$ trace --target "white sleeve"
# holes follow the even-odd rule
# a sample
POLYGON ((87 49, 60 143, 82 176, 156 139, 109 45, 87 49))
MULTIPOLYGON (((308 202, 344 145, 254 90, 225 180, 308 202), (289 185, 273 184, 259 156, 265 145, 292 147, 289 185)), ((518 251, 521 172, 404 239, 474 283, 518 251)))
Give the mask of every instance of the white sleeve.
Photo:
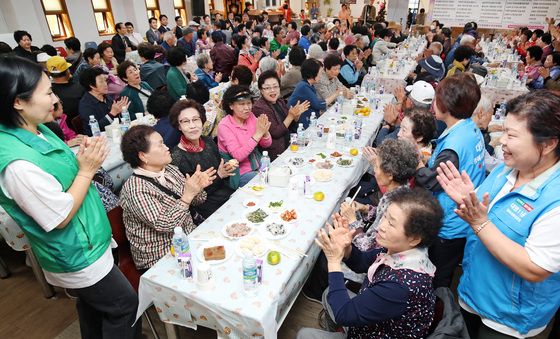
POLYGON ((9 164, 0 175, 0 187, 5 194, 10 198, 14 200, 23 211, 37 222, 44 230, 48 232, 52 230, 66 218, 72 209, 74 202, 72 195, 63 191, 61 184, 50 174, 30 162, 22 160, 18 160, 9 164))
POLYGON ((560 207, 557 207, 546 213, 538 219, 534 223, 530 234, 526 242, 525 247, 532 262, 544 269, 552 273, 560 272, 560 238, 558 235, 558 228, 560 217, 560 207))

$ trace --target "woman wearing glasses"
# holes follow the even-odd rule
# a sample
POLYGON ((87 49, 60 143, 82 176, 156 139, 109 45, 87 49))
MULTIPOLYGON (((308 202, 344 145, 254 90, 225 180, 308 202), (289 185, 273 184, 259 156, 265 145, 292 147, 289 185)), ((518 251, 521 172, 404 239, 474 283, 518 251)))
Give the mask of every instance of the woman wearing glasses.
POLYGON ((262 73, 258 80, 258 86, 262 96, 253 104, 253 113, 258 117, 262 115, 267 116, 271 124, 269 131, 272 138, 272 143, 268 150, 269 155, 272 161, 288 147, 290 131, 288 129, 292 122, 297 121, 302 112, 306 111, 309 106, 309 102, 298 103, 289 109, 285 100, 280 97, 280 79, 275 71, 270 70, 262 73))

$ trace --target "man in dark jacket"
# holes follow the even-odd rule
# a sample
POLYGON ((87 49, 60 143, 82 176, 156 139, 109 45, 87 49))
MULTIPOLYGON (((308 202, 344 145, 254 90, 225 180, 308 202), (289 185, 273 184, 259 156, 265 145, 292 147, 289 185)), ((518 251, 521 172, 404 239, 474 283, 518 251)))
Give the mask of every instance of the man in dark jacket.
POLYGON ((222 73, 223 75, 222 81, 227 81, 230 75, 233 68, 237 63, 235 51, 232 47, 224 44, 223 39, 221 32, 216 31, 212 33, 212 39, 215 45, 210 52, 210 56, 212 60, 215 73, 222 73))
POLYGON ((118 62, 118 63, 122 63, 125 59, 126 53, 137 49, 130 41, 126 35, 126 29, 125 25, 121 22, 120 22, 115 25, 116 33, 112 38, 111 46, 114 52, 114 55, 118 62))

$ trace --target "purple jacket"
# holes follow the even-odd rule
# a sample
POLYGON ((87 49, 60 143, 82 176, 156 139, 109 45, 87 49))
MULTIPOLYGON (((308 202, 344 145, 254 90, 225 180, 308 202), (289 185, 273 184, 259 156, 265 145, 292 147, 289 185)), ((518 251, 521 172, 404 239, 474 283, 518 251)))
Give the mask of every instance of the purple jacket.
POLYGON ((285 151, 288 146, 290 131, 285 126, 283 122, 288 113, 288 108, 285 99, 278 99, 277 101, 284 115, 279 116, 269 102, 268 102, 261 96, 253 105, 253 113, 257 117, 263 114, 268 116, 268 118, 271 123, 269 131, 272 137, 272 144, 267 150, 272 161, 278 157, 281 153, 285 151))

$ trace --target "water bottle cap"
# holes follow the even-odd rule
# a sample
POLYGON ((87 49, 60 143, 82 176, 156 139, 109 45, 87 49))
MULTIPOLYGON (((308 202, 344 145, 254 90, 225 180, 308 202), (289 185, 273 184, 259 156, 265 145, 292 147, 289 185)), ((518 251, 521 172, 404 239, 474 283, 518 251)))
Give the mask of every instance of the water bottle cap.
POLYGON ((268 151, 263 151, 262 155, 263 153, 263 156, 268 156, 268 151))
POLYGON ((178 235, 182 234, 183 231, 181 227, 178 226, 174 228, 174 234, 178 235))
POLYGON ((299 128, 300 127, 303 127, 303 123, 298 123, 299 128))
POLYGON ((91 119, 94 119, 94 115, 89 115, 90 120, 91 119))

